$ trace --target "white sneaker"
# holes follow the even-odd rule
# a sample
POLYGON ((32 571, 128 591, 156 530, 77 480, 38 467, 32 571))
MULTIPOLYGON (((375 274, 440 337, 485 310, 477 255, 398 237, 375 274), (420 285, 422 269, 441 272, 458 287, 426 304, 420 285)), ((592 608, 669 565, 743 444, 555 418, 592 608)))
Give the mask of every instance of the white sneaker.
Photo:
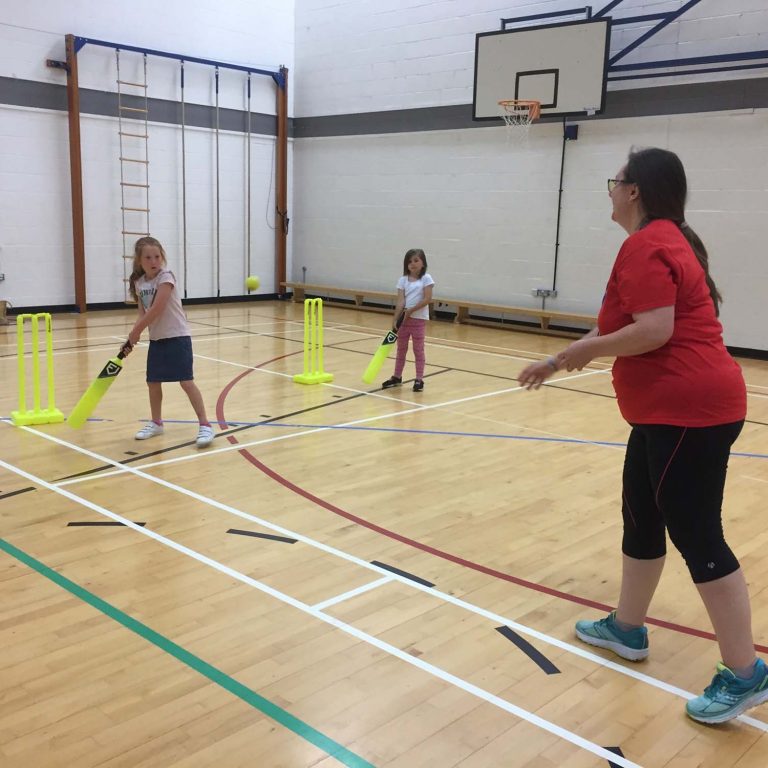
POLYGON ((155 436, 161 435, 165 432, 163 426, 156 424, 153 420, 144 426, 135 436, 135 440, 143 440, 151 438, 155 436))
POLYGON ((211 426, 207 425, 201 425, 197 437, 196 444, 199 449, 210 445, 214 438, 214 432, 211 426))

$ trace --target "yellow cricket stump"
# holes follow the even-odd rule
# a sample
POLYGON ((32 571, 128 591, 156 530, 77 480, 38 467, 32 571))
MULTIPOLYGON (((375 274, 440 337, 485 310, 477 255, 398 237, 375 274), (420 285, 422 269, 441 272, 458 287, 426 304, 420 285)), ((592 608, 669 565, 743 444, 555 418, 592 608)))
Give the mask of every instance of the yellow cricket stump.
POLYGON ((323 303, 321 298, 304 299, 304 340, 303 373, 294 375, 293 380, 298 383, 305 384, 313 384, 326 383, 333 380, 333 374, 323 372, 323 303))
POLYGON ((63 422, 64 417, 61 411, 55 407, 53 355, 52 338, 52 319, 49 313, 23 314, 17 316, 17 345, 19 388, 19 409, 11 414, 12 423, 17 426, 36 425, 63 422), (26 386, 25 320, 30 318, 31 338, 33 401, 33 409, 27 409, 26 386), (46 346, 47 408, 41 408, 40 355, 39 322, 42 318, 44 323, 46 346))

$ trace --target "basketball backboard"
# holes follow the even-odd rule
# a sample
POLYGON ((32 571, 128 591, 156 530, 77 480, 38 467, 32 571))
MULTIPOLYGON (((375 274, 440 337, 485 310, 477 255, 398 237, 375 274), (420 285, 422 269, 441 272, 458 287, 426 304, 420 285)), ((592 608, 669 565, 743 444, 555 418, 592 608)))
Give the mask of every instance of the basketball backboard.
POLYGON ((604 109, 610 29, 610 19, 576 21, 476 34, 473 116, 475 120, 499 119, 498 101, 505 99, 529 99, 541 101, 541 116, 568 116, 600 113, 604 109))

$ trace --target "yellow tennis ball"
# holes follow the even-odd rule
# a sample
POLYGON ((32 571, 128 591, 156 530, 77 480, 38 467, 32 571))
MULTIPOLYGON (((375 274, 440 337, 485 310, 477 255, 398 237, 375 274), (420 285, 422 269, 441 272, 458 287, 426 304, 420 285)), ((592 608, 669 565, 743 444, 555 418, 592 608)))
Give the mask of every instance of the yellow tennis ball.
POLYGON ((247 291, 253 291, 258 289, 260 284, 259 278, 256 276, 250 276, 245 280, 247 291))

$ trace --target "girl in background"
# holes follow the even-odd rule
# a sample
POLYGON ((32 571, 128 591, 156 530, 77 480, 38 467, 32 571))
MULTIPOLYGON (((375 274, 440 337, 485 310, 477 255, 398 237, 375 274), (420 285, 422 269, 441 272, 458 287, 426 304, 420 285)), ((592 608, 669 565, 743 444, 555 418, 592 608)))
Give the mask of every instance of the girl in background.
POLYGON ((403 313, 403 320, 398 332, 397 353, 394 375, 381 384, 384 389, 402 385, 402 372, 405 364, 409 341, 413 338, 413 348, 416 364, 416 377, 413 384, 413 392, 421 392, 425 386, 423 381, 425 362, 424 344, 426 324, 429 317, 429 305, 432 299, 434 280, 427 272, 427 261, 423 249, 409 249, 404 256, 403 274, 397 282, 398 297, 394 315, 395 321, 393 327, 395 331, 401 313, 403 313))

